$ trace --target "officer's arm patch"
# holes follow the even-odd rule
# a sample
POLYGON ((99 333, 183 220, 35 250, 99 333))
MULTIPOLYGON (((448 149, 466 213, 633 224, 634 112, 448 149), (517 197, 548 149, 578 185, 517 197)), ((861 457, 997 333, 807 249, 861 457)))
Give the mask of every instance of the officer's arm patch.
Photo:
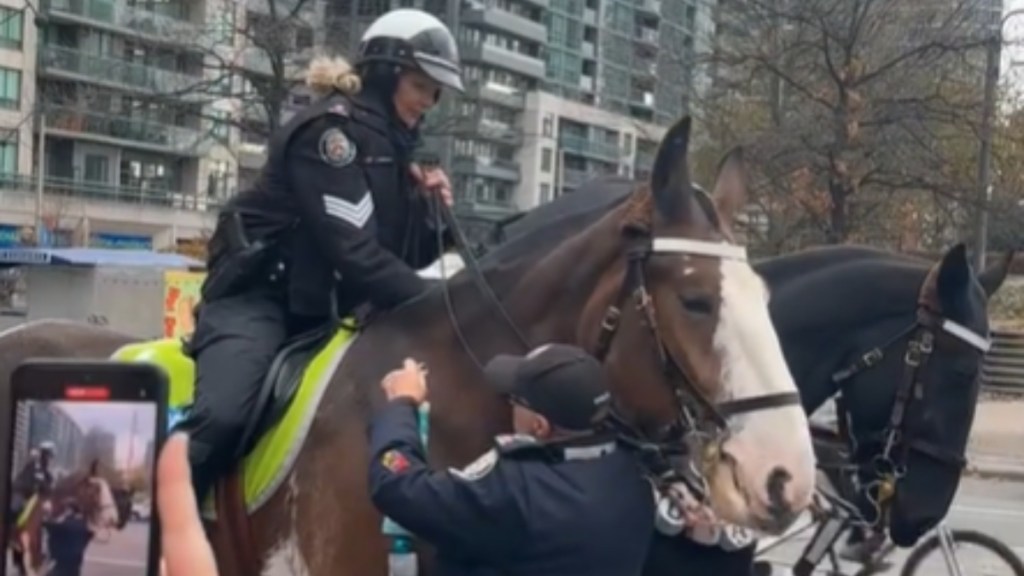
POLYGON ((355 145, 340 129, 332 127, 325 130, 320 139, 319 144, 319 153, 321 158, 326 164, 336 167, 343 167, 349 164, 355 159, 357 151, 355 145))
POLYGON ((404 454, 397 450, 389 450, 382 455, 381 462, 384 468, 394 473, 401 473, 408 469, 410 464, 404 454))
POLYGON ((498 461, 499 456, 497 451, 492 449, 487 452, 473 462, 461 469, 449 468, 450 473, 457 477, 467 481, 475 481, 484 477, 494 469, 498 461))

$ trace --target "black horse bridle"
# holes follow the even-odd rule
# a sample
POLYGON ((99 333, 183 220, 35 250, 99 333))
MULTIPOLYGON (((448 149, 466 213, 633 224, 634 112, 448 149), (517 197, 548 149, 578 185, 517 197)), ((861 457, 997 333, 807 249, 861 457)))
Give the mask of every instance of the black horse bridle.
MULTIPOLYGON (((907 457, 912 450, 959 470, 965 468, 966 460, 963 455, 949 450, 925 439, 913 437, 907 430, 905 417, 912 402, 923 398, 926 387, 923 373, 934 352, 936 341, 944 341, 954 348, 979 352, 984 355, 992 345, 989 339, 960 324, 945 317, 925 303, 918 303, 915 321, 884 343, 860 355, 855 362, 833 374, 831 378, 839 390, 855 376, 877 365, 896 344, 909 336, 904 358, 903 378, 900 383, 887 424, 881 432, 868 439, 879 443, 883 448, 871 459, 874 479, 863 487, 866 496, 877 509, 876 517, 870 521, 879 525, 884 522, 899 481, 907 473, 907 457)), ((858 442, 849 429, 851 414, 841 396, 836 402, 839 432, 853 455, 858 442)), ((855 467, 859 470, 864 466, 856 463, 855 467)))
POLYGON ((603 317, 594 354, 601 361, 605 360, 620 325, 623 309, 631 300, 636 311, 640 313, 655 345, 668 384, 672 389, 678 416, 657 440, 652 441, 628 422, 612 404, 607 416, 622 438, 642 450, 663 455, 677 455, 685 451, 691 460, 700 452, 700 471, 690 469, 683 479, 703 497, 707 491, 703 473, 719 459, 719 445, 729 434, 729 419, 736 415, 790 406, 801 406, 799 391, 768 394, 714 403, 697 388, 692 377, 666 344, 658 327, 654 302, 646 284, 646 265, 650 257, 662 254, 690 255, 747 262, 746 251, 743 247, 723 242, 709 242, 679 238, 651 238, 647 233, 636 233, 626 249, 626 271, 616 299, 607 309, 603 317))

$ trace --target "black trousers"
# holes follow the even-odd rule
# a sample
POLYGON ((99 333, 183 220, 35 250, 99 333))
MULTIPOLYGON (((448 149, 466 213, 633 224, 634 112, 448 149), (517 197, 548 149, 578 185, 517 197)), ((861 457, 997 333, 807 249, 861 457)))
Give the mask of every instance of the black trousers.
POLYGON ((189 457, 196 494, 201 503, 217 479, 234 464, 245 427, 254 414, 262 384, 277 352, 289 336, 289 317, 281 298, 264 291, 255 291, 202 304, 190 346, 196 366, 195 397, 191 415, 181 426, 190 434, 189 457))

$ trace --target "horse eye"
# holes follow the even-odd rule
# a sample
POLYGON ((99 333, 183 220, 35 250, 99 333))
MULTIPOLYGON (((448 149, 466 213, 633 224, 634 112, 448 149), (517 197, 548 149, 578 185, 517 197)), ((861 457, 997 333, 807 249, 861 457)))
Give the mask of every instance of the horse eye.
POLYGON ((695 315, 708 315, 712 314, 714 310, 714 306, 710 298, 704 297, 692 297, 680 296, 680 300, 684 309, 688 312, 695 315))

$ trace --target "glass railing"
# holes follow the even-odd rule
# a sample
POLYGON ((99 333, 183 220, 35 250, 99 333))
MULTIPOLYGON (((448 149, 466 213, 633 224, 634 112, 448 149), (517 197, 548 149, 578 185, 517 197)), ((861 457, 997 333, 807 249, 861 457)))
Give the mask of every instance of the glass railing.
MULTIPOLYGON (((196 193, 189 193, 167 189, 158 184, 142 186, 126 186, 107 183, 92 182, 48 175, 43 181, 43 193, 49 196, 68 197, 84 200, 102 201, 196 211, 218 210, 223 201, 201 197, 196 193)), ((0 172, 0 193, 14 191, 29 194, 37 194, 38 179, 33 175, 5 174, 0 172)))
POLYGON ((194 42, 201 29, 187 20, 182 4, 174 3, 155 3, 147 7, 130 7, 121 0, 49 0, 42 4, 50 10, 64 12, 122 28, 129 29, 139 33, 154 34, 178 39, 184 42, 194 42))
POLYGON ((55 130, 93 134, 169 149, 179 152, 201 154, 199 147, 203 140, 200 130, 184 127, 169 125, 150 120, 119 116, 114 116, 63 107, 46 107, 46 124, 48 128, 55 130))
POLYGON ((168 95, 183 94, 196 87, 202 82, 202 78, 165 70, 120 59, 95 55, 71 48, 50 45, 44 48, 42 60, 44 66, 93 78, 99 81, 106 81, 168 95))
POLYGON ((610 159, 618 159, 621 154, 619 146, 593 141, 579 136, 564 134, 559 137, 560 144, 564 149, 581 154, 593 155, 610 159))

